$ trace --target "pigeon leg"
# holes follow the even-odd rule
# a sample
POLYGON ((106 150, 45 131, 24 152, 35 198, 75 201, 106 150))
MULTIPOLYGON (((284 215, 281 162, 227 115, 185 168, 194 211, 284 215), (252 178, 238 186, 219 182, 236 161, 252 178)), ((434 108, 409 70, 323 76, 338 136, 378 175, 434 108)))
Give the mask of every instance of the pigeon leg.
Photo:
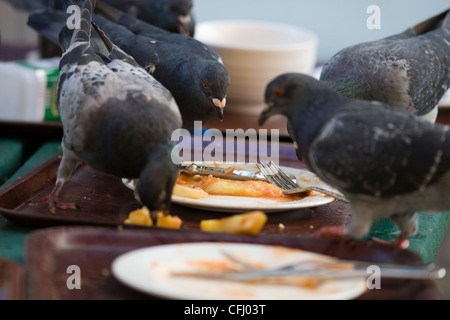
POLYGON ((33 201, 28 202, 28 205, 35 206, 39 206, 43 205, 48 204, 49 211, 54 214, 56 213, 56 209, 59 208, 65 210, 71 209, 75 210, 79 210, 79 207, 74 203, 64 203, 58 200, 59 195, 65 183, 68 181, 75 170, 81 162, 74 154, 63 147, 63 156, 57 172, 57 179, 54 187, 52 191, 45 198, 41 200, 33 201))

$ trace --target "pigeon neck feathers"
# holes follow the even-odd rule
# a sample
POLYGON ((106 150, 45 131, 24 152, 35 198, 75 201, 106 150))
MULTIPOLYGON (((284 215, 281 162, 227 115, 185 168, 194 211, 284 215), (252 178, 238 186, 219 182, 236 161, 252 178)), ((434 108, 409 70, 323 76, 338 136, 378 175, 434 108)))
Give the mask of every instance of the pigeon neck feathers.
POLYGON ((319 134, 322 128, 336 113, 340 112, 342 107, 348 99, 338 93, 323 82, 320 82, 314 78, 304 74, 292 73, 288 73, 279 76, 267 85, 265 99, 267 107, 263 112, 259 120, 260 125, 264 123, 267 118, 275 114, 283 114, 288 119, 288 128, 297 128, 295 131, 291 129, 292 138, 297 144, 297 153, 306 156, 308 152, 310 142, 319 134))
POLYGON ((325 124, 333 118, 337 113, 342 112, 346 106, 345 102, 346 98, 326 86, 312 85, 304 89, 294 101, 294 104, 290 106, 289 110, 286 114, 289 122, 292 127, 301 128, 295 132, 295 140, 298 145, 298 151, 302 156, 308 165, 309 161, 307 157, 310 144, 321 132, 325 124))
POLYGON ((347 98, 340 94, 323 82, 320 82, 310 76, 301 74, 287 74, 278 78, 281 85, 278 89, 275 83, 275 93, 284 95, 280 99, 284 102, 281 111, 289 120, 294 123, 298 122, 307 123, 314 118, 320 118, 319 123, 310 123, 317 125, 331 117, 339 110, 340 106, 347 98), (289 80, 283 85, 284 77, 289 80), (281 89, 280 93, 276 92, 281 89))

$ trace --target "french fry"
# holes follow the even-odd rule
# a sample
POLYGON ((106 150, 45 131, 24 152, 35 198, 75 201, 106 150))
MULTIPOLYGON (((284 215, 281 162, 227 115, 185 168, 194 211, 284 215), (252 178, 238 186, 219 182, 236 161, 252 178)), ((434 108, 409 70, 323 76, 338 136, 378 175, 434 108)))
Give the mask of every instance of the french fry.
POLYGON ((156 226, 160 228, 176 229, 180 229, 180 228, 182 224, 182 220, 177 216, 175 216, 167 215, 162 212, 158 212, 156 226))
POLYGON ((209 177, 205 177, 199 182, 198 186, 209 194, 214 195, 240 196, 249 197, 256 197, 279 196, 283 194, 281 189, 274 185, 264 181, 240 181, 224 179, 219 178, 210 176, 209 177))
POLYGON ((172 194, 183 197, 195 199, 200 199, 210 195, 238 196, 249 197, 278 197, 283 195, 283 191, 278 187, 270 183, 263 181, 241 181, 226 179, 210 176, 189 176, 184 174, 180 174, 172 194))
POLYGON ((247 212, 249 213, 238 214, 227 217, 220 219, 216 219, 202 220, 200 224, 200 228, 202 231, 213 232, 219 232, 235 234, 255 235, 259 234, 259 233, 267 221, 267 217, 265 213, 260 211, 247 212))
POLYGON ((208 193, 201 189, 197 188, 192 188, 177 184, 175 184, 172 195, 176 195, 182 197, 194 199, 200 199, 205 197, 208 196, 208 193))
MULTIPOLYGON (((150 212, 148 208, 145 206, 141 208, 133 211, 129 213, 128 219, 123 222, 126 224, 130 224, 144 226, 154 226, 153 220, 152 220, 150 212)), ((166 214, 164 211, 154 211, 153 214, 156 215, 156 226, 160 228, 178 229, 182 226, 182 221, 179 217, 166 214)))
POLYGON ((153 226, 153 222, 150 216, 150 212, 148 208, 144 206, 144 207, 141 208, 133 211, 129 213, 128 220, 127 218, 124 222, 125 224, 129 224, 145 226, 153 226))

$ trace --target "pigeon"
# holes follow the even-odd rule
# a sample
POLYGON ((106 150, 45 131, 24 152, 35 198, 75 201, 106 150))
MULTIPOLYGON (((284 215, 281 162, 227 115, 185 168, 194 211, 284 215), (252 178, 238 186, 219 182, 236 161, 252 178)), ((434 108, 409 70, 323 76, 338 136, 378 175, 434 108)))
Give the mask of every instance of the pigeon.
MULTIPOLYGON (((171 32, 179 33, 193 37, 195 30, 195 20, 192 13, 193 5, 193 0, 133 0, 129 1, 119 0, 103 0, 101 1, 131 15, 156 26, 171 32)), ((53 9, 66 11, 69 6, 73 4, 71 0, 0 0, 9 3, 16 8, 30 12, 42 9, 53 9)))
POLYGON ((438 111, 438 103, 450 86, 450 9, 443 13, 429 19, 401 33, 376 41, 359 44, 346 48, 334 55, 324 66, 320 75, 320 79, 347 97, 369 100, 374 100, 405 109, 430 121, 435 122, 438 111))
MULTIPOLYGON (((195 128, 194 122, 199 121, 206 123, 215 113, 222 121, 230 77, 219 55, 203 43, 191 37, 169 32, 151 25, 104 4, 98 3, 96 12, 100 11, 102 15, 98 14, 93 17, 96 24, 104 31, 114 44, 130 55, 157 80, 161 83, 171 92, 177 103, 183 119, 183 128, 190 130, 195 128)), ((65 12, 48 10, 31 13, 27 24, 52 42, 58 42, 58 31, 66 27, 67 16, 65 12)))
POLYGON ((102 31, 91 20, 95 0, 86 0, 83 4, 79 29, 72 31, 66 28, 61 31, 61 46, 64 53, 60 61, 60 72, 57 85, 57 102, 63 128, 62 155, 54 188, 46 199, 33 202, 32 205, 48 204, 50 212, 54 213, 59 209, 77 209, 76 203, 62 203, 58 198, 61 190, 79 164, 84 163, 99 171, 119 177, 134 180, 136 187, 135 196, 152 211, 169 210, 172 191, 178 172, 178 167, 170 157, 174 146, 171 137, 172 133, 182 126, 181 116, 175 101, 169 91, 138 65, 135 60, 112 43, 102 31))
POLYGON ((276 113, 286 116, 292 137, 305 164, 325 182, 342 192, 350 204, 352 216, 350 224, 345 227, 325 227, 317 235, 361 239, 367 236, 374 218, 388 217, 399 227, 400 233, 393 243, 403 248, 408 246, 407 238, 417 232, 418 222, 417 211, 440 211, 450 209, 450 132, 448 126, 432 123, 406 110, 378 102, 346 97, 325 83, 307 75, 288 72, 277 77, 267 85, 265 96, 266 106, 259 118, 260 125, 276 113))

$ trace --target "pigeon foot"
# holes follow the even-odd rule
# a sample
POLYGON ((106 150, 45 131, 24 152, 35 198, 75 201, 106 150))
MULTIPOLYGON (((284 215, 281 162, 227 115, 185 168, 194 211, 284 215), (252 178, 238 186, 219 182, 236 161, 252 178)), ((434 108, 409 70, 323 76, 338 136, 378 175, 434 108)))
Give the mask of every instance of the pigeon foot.
POLYGON ((384 244, 392 245, 399 248, 403 249, 407 249, 409 247, 410 243, 406 238, 399 236, 393 241, 388 241, 377 238, 375 237, 371 239, 375 242, 376 242, 384 244))
POLYGON ((58 208, 64 210, 75 210, 79 211, 80 210, 79 206, 74 203, 68 203, 60 202, 57 198, 52 192, 51 194, 44 198, 45 199, 35 201, 31 201, 31 200, 27 202, 27 205, 33 206, 37 206, 48 205, 49 210, 52 214, 56 214, 56 209, 58 208))

